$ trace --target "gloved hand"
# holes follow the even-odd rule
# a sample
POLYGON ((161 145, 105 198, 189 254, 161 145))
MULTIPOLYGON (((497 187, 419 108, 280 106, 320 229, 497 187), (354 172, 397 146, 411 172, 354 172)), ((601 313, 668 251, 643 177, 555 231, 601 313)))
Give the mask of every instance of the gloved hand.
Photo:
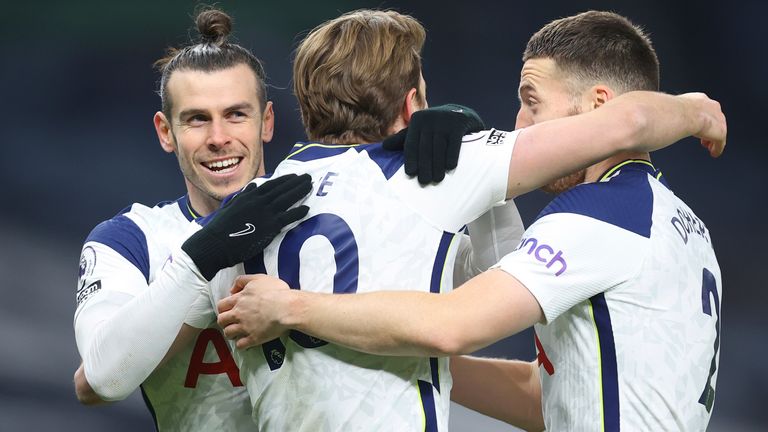
POLYGON ((418 175, 418 181, 422 184, 443 181, 446 171, 456 168, 463 136, 467 134, 480 131, 486 128, 482 120, 474 110, 460 105, 452 104, 447 104, 418 111, 413 114, 408 127, 387 138, 383 142, 383 148, 390 150, 404 150, 405 155, 405 173, 411 176, 418 175))
POLYGON ((224 204, 212 215, 203 219, 204 227, 189 238, 183 243, 182 248, 193 261, 208 282, 221 270, 252 258, 262 251, 284 227, 303 218, 308 213, 308 207, 304 205, 289 209, 294 204, 309 193, 312 188, 311 176, 305 175, 288 174, 269 181, 258 187, 252 182, 246 188, 224 204))

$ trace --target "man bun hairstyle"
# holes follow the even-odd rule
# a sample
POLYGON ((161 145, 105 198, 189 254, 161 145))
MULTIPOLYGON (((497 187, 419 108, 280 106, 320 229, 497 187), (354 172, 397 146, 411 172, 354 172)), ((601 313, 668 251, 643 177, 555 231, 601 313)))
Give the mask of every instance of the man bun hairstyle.
POLYGON ((528 42, 523 57, 523 61, 540 58, 550 58, 555 61, 559 69, 574 79, 570 83, 575 94, 583 91, 583 87, 601 83, 609 85, 620 93, 636 90, 659 91, 659 63, 654 49, 649 38, 645 32, 626 18, 613 12, 589 11, 580 14, 552 21, 534 34, 528 42))
POLYGON ((247 65, 253 72, 257 81, 257 92, 261 110, 265 109, 267 97, 264 68, 259 59, 249 50, 228 40, 232 30, 233 20, 229 15, 218 9, 208 7, 201 10, 197 15, 195 21, 199 39, 181 48, 168 48, 165 56, 155 62, 154 66, 161 74, 158 92, 161 98, 162 111, 169 120, 171 116, 172 98, 167 89, 168 81, 174 72, 188 70, 211 72, 223 70, 242 64, 247 65))
POLYGON ((201 37, 201 43, 214 45, 220 47, 224 44, 232 29, 232 19, 222 11, 213 9, 207 9, 200 12, 196 18, 196 25, 201 37))

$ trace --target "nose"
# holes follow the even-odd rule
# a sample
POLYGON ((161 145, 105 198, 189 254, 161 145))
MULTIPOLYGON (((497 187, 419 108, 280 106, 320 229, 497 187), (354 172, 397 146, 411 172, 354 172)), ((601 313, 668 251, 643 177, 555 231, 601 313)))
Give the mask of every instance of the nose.
POLYGON ((207 143, 210 150, 215 151, 227 145, 231 142, 231 137, 228 135, 226 123, 223 119, 213 119, 211 122, 211 126, 209 132, 208 141, 207 143))
POLYGON ((521 107, 517 113, 516 120, 515 129, 518 129, 530 126, 534 123, 529 112, 522 107, 521 107))

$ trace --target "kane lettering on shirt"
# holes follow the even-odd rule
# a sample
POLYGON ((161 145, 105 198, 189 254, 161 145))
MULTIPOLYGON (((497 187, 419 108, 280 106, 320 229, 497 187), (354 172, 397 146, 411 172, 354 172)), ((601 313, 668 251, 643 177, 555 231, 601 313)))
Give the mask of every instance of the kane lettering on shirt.
MULTIPOLYGON (((369 292, 380 286, 393 290, 419 290, 438 293, 452 289, 454 264, 464 225, 505 201, 509 163, 517 133, 511 131, 487 144, 491 130, 465 137, 458 166, 438 185, 422 186, 404 174, 402 153, 383 150, 380 144, 338 145, 299 142, 273 175, 308 172, 313 178, 314 188, 306 202, 310 209, 306 219, 277 237, 258 260, 223 271, 211 283, 212 304, 229 295, 233 277, 240 272, 264 272, 281 278, 293 288, 317 292, 334 293, 369 292)), ((451 382, 447 359, 376 356, 353 351, 295 331, 262 347, 234 352, 253 403, 254 417, 261 431, 331 431, 364 430, 432 431, 447 430, 451 382), (274 371, 272 379, 262 379, 274 371)))
MULTIPOLYGON (((81 256, 74 327, 106 318, 105 314, 126 303, 143 290, 148 289, 174 250, 188 236, 190 223, 195 218, 185 196, 176 201, 163 203, 151 208, 136 203, 113 218, 100 224, 91 232, 84 245, 81 256)), ((188 323, 203 329, 195 341, 153 372, 141 386, 142 392, 159 432, 220 430, 225 431, 247 430, 254 428, 248 396, 229 348, 211 315, 192 315, 188 323)))
POLYGON ((600 182, 581 185, 558 196, 526 231, 518 249, 497 264, 524 284, 538 300, 547 322, 535 326, 536 344, 541 372, 544 418, 548 430, 704 430, 710 417, 715 390, 719 352, 720 307, 722 291, 721 275, 707 228, 694 212, 669 189, 658 171, 646 160, 628 160, 608 171, 600 182))

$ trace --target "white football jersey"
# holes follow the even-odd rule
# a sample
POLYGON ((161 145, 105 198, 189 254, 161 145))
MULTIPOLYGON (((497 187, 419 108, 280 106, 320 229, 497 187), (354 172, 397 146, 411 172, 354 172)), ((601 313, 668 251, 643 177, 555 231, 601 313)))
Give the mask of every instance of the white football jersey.
MULTIPOLYGON (((87 320, 87 315, 103 313, 103 305, 113 306, 125 304, 143 290, 148 289, 172 252, 189 235, 189 224, 195 217, 188 204, 185 196, 174 202, 165 202, 151 208, 136 203, 113 218, 100 224, 91 232, 84 245, 81 257, 75 323, 81 318, 87 320)), ((252 429, 251 409, 248 396, 229 348, 220 330, 213 321, 214 316, 208 314, 208 318, 197 316, 197 322, 187 321, 203 329, 195 343, 187 347, 154 371, 141 386, 142 393, 159 431, 235 431, 252 429)))
MULTIPOLYGON (((465 137, 458 166, 438 185, 423 186, 403 173, 403 153, 386 151, 379 144, 349 145, 298 143, 273 174, 310 173, 315 184, 305 203, 311 208, 305 219, 277 237, 258 259, 237 268, 248 273, 265 272, 286 281, 292 288, 325 293, 361 293, 383 288, 389 290, 418 290, 437 293, 452 290, 453 267, 460 233, 464 225, 505 200, 509 162, 517 133, 492 130, 465 137)), ((447 359, 375 356, 354 351, 294 331, 287 336, 258 348, 235 352, 254 406, 254 417, 261 431, 447 431, 451 384, 447 359)), ((233 275, 223 271, 212 283, 212 304, 229 295, 233 275)))
POLYGON ((549 431, 701 431, 706 429, 714 400, 719 354, 720 307, 722 291, 721 276, 708 229, 692 210, 669 190, 659 172, 646 160, 627 160, 608 171, 599 182, 580 185, 560 195, 548 205, 525 233, 518 249, 500 261, 500 267, 523 283, 538 300, 547 321, 534 327, 541 376, 544 419, 549 431))

